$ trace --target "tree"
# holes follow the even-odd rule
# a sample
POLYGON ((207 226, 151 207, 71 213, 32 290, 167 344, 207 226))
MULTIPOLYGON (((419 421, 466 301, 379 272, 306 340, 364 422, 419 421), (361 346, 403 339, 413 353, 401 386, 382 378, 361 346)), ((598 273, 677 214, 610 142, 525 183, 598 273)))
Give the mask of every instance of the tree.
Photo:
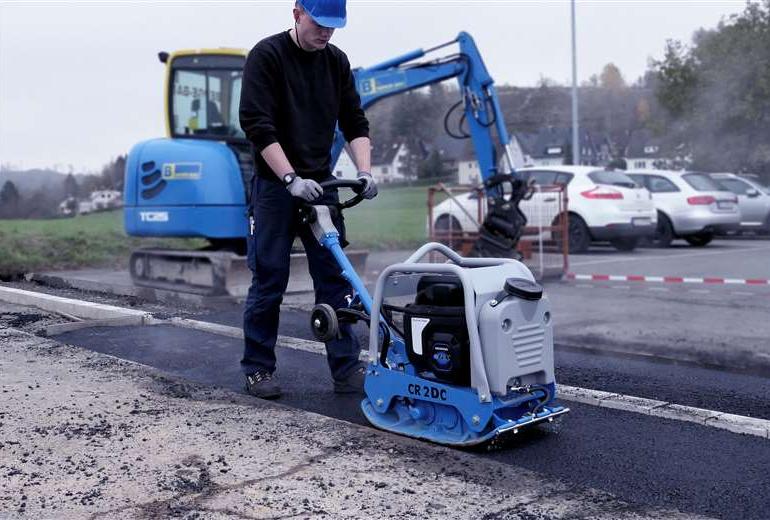
POLYGON ((399 96, 397 104, 392 114, 391 125, 391 134, 399 141, 406 145, 408 153, 404 161, 405 174, 410 177, 416 176, 418 172, 418 166, 422 159, 421 151, 425 142, 430 141, 435 133, 433 129, 435 121, 433 108, 430 103, 430 97, 422 92, 412 91, 399 96))
POLYGON ((433 150, 424 161, 421 162, 418 167, 417 175, 419 179, 441 179, 445 177, 449 174, 440 153, 437 150, 433 150))
POLYGON ((64 187, 65 197, 77 197, 79 194, 79 188, 77 180, 71 172, 66 177, 64 181, 64 187))
POLYGON ((664 58, 661 62, 653 62, 656 72, 656 97, 658 101, 668 112, 674 118, 681 117, 693 111, 697 77, 695 61, 685 46, 680 42, 673 40, 667 40, 664 58))
POLYGON ((0 218, 15 218, 19 216, 19 211, 21 200, 20 194, 14 183, 10 180, 5 182, 0 193, 0 218))
POLYGON ((20 217, 32 219, 39 218, 49 218, 56 215, 61 198, 61 192, 52 191, 52 190, 41 189, 34 192, 24 203, 20 208, 20 217))
POLYGON ((618 67, 612 63, 608 63, 604 67, 599 77, 599 83, 601 87, 613 91, 618 92, 626 88, 626 84, 618 67))
POLYGON ((693 167, 707 171, 751 171, 770 176, 770 52, 770 0, 764 0, 760 3, 749 3, 743 12, 721 23, 713 30, 701 30, 696 33, 691 47, 687 48, 678 42, 669 42, 663 60, 654 64, 656 75, 656 97, 666 112, 666 130, 681 137, 693 159, 693 167))

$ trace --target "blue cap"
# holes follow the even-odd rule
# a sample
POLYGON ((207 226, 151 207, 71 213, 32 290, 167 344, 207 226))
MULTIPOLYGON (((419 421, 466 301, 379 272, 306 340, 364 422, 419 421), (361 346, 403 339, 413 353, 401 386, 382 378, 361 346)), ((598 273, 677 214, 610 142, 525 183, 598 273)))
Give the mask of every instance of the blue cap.
POLYGON ((343 28, 346 24, 346 0, 299 0, 299 3, 303 8, 318 25, 329 28, 343 28))

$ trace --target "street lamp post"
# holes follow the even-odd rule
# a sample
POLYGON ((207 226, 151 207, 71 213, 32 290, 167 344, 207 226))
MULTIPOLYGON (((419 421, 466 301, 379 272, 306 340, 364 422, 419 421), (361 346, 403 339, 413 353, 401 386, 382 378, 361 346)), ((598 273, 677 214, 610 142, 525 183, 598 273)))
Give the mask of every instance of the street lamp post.
POLYGON ((572 161, 574 165, 580 165, 580 151, 578 119, 577 81, 576 46, 576 32, 575 9, 575 0, 571 0, 571 24, 572 46, 572 161))

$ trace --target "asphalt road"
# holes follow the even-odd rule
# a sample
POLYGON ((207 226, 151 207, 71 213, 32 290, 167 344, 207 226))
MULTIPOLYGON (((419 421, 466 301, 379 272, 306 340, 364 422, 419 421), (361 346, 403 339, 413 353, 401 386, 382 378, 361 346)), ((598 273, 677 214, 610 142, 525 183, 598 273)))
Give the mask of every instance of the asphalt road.
MULTIPOLYGON (((766 471, 770 462, 770 443, 762 438, 739 435, 698 425, 583 405, 571 405, 572 412, 558 423, 522 434, 503 451, 476 454, 566 481, 606 491, 633 504, 646 507, 673 507, 682 511, 727 518, 765 518, 770 502, 770 474, 766 471)), ((85 329, 58 336, 57 340, 145 364, 199 382, 238 390, 241 384, 238 363, 242 347, 240 340, 169 326, 85 329)), ((690 367, 663 367, 658 363, 599 358, 588 361, 585 353, 557 353, 558 376, 563 383, 589 381, 614 384, 616 391, 652 389, 648 397, 664 397, 654 389, 665 388, 667 397, 681 396, 680 403, 706 406, 721 402, 734 413, 741 413, 740 401, 762 403, 761 414, 767 415, 768 394, 761 378, 750 381, 745 376, 726 374, 690 367), (732 376, 744 383, 734 389, 732 376), (648 377, 654 378, 649 385, 643 384, 648 377), (677 385, 688 390, 676 392, 677 385)), ((278 378, 285 391, 281 401, 287 405, 364 425, 358 406, 361 397, 343 397, 333 394, 325 360, 321 355, 290 349, 278 349, 278 378)), ((285 312, 282 329, 299 326, 306 318, 300 313, 285 312)), ((219 321, 227 316, 220 312, 219 321)))
POLYGON ((718 239, 704 247, 694 247, 681 240, 675 241, 671 247, 663 249, 644 247, 638 248, 632 252, 621 252, 605 246, 594 246, 586 253, 570 256, 570 271, 581 274, 639 275, 656 276, 713 277, 770 279, 770 240, 718 239))

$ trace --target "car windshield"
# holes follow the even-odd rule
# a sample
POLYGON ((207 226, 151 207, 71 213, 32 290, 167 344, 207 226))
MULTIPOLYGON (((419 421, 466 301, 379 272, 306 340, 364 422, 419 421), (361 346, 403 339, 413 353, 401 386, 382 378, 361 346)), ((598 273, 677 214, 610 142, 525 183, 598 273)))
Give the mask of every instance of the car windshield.
POLYGON ((597 170, 587 175, 595 184, 601 184, 632 188, 638 187, 638 184, 634 180, 624 173, 612 170, 597 170))
POLYGON ((689 173, 682 176, 682 177, 691 187, 697 191, 730 191, 730 190, 705 174, 697 173, 689 173))

